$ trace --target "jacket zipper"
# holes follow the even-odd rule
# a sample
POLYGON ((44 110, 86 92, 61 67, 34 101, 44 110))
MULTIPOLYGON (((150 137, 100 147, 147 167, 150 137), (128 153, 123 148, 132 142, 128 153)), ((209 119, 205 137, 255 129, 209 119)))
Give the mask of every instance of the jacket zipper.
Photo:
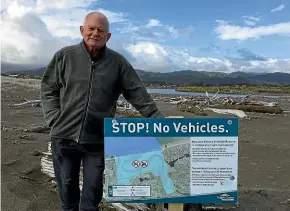
POLYGON ((95 66, 95 62, 93 61, 91 61, 91 68, 89 82, 88 95, 87 100, 85 106, 83 118, 82 117, 82 122, 78 137, 77 136, 76 142, 78 143, 82 134, 83 127, 85 119, 86 119, 87 113, 87 109, 89 104, 91 91, 92 83, 92 78, 95 66))

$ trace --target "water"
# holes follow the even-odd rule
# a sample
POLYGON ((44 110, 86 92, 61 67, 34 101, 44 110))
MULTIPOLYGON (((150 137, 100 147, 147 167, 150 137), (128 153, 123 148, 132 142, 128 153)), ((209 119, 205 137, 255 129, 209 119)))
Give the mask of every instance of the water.
MULTIPOLYGON (((202 92, 183 92, 177 91, 174 89, 163 89, 153 88, 149 88, 147 89, 149 93, 160 94, 177 95, 182 95, 199 96, 206 96, 206 94, 202 92)), ((216 95, 222 97, 244 97, 248 95, 242 94, 222 94, 220 93, 216 95)), ((213 96, 216 94, 214 93, 208 93, 209 96, 213 96)))
MULTIPOLYGON (((205 96, 206 94, 202 92, 183 92, 177 91, 174 89, 165 89, 151 88, 147 88, 147 89, 149 93, 160 94, 177 95, 182 95, 199 96, 205 96)), ((285 96, 290 97, 289 94, 280 94, 274 95, 270 93, 260 93, 262 94, 251 95, 254 96, 263 96, 269 98, 277 98, 285 96)), ((220 93, 216 95, 220 97, 244 97, 248 95, 244 94, 224 94, 220 93)), ((214 93, 208 93, 209 96, 213 96, 216 94, 214 93)))
POLYGON ((121 156, 125 156, 133 154, 139 154, 147 152, 157 151, 161 151, 162 150, 160 145, 158 141, 157 141, 155 137, 129 137, 131 138, 125 137, 106 137, 105 152, 106 156, 117 156, 117 157, 121 156))
POLYGON ((170 194, 174 193, 176 189, 173 182, 168 174, 168 166, 164 159, 162 151, 156 151, 152 152, 147 152, 139 154, 133 154, 125 156, 116 157, 115 160, 117 168, 117 185, 130 185, 130 181, 140 175, 147 173, 151 173, 155 176, 160 178, 164 190, 166 194, 170 194), (137 167, 132 165, 133 161, 141 163, 145 161, 149 164, 145 167, 141 165, 137 167))
POLYGON ((115 161, 117 168, 117 185, 130 185, 130 181, 135 178, 139 175, 146 173, 151 173, 156 176, 160 177, 164 190, 168 194, 172 194, 175 190, 174 183, 170 178, 168 174, 168 166, 164 159, 161 146, 155 137, 106 137, 105 152, 106 156, 115 156, 115 161), (143 164, 147 162, 147 166, 142 166, 142 162, 143 164))

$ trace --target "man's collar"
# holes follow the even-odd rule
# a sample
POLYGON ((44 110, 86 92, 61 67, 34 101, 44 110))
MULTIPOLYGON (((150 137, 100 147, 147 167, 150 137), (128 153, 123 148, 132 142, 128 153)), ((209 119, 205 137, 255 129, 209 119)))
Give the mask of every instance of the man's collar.
POLYGON ((101 48, 99 50, 97 55, 95 56, 92 55, 87 46, 84 40, 84 38, 81 43, 81 44, 85 50, 90 56, 92 58, 97 58, 103 56, 104 52, 107 47, 106 44, 101 48))

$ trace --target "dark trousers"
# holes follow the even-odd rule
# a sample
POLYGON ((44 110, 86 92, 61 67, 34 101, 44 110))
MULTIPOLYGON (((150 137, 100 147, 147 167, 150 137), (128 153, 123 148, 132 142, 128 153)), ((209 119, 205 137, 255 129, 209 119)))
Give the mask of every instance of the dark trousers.
POLYGON ((104 144, 80 144, 72 140, 52 138, 51 148, 53 160, 53 164, 55 176, 58 188, 62 211, 99 211, 98 205, 102 199, 103 193, 103 183, 104 161, 104 144), (79 182, 79 178, 81 161, 82 161, 83 171, 83 183, 82 192, 80 195, 79 182))

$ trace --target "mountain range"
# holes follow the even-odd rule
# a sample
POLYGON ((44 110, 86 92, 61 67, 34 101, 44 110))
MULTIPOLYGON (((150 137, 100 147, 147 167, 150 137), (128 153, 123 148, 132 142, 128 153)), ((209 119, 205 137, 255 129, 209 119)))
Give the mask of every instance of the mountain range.
POLYGON ((224 73, 222 72, 212 72, 200 71, 186 70, 176 71, 168 73, 158 73, 148 72, 141 70, 137 70, 144 83, 148 84, 149 83, 153 84, 155 83, 160 84, 164 84, 190 85, 229 85, 250 84, 257 85, 261 84, 278 85, 290 85, 290 74, 281 72, 267 73, 257 73, 249 72, 251 73, 241 72, 224 73))
MULTIPOLYGON (((198 71, 190 70, 183 70, 165 73, 152 72, 136 69, 137 72, 145 84, 162 85, 237 85, 246 84, 259 85, 263 84, 274 85, 290 85, 290 74, 281 72, 267 73, 258 73, 234 72, 230 73, 216 72, 198 71)), ((2 66, 2 73, 15 74, 22 74, 34 76, 42 76, 46 67, 29 69, 29 70, 26 69, 22 70, 18 68, 18 70, 13 69, 9 69, 9 66, 5 65, 7 66, 2 66)))

